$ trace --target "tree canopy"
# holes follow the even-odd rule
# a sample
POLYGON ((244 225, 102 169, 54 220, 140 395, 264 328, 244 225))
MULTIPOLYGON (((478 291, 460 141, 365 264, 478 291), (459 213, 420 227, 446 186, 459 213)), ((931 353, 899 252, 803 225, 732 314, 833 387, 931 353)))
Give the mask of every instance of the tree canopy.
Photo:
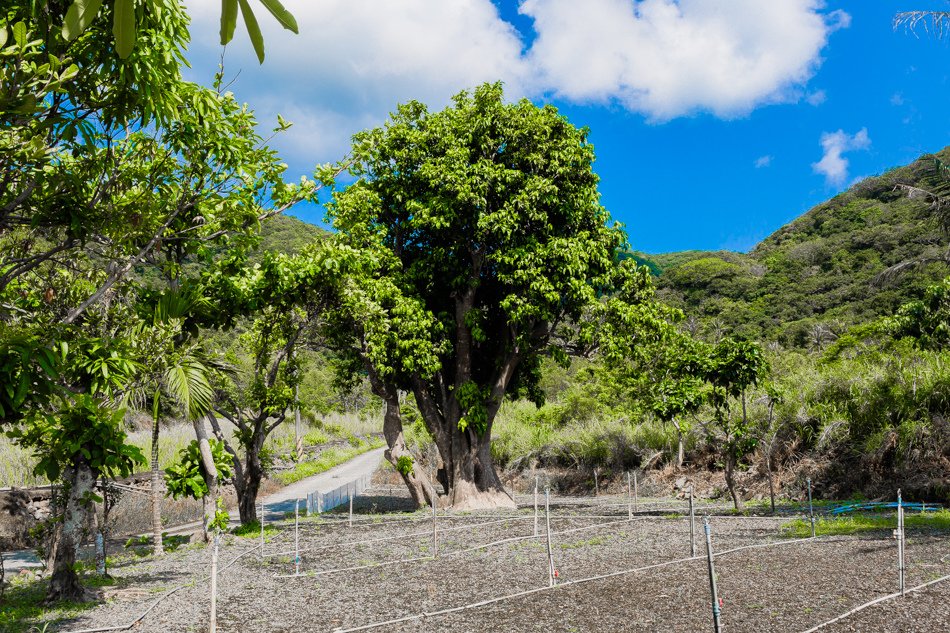
POLYGON ((336 194, 330 208, 339 246, 364 253, 362 265, 351 275, 345 308, 337 313, 331 328, 339 349, 349 358, 349 369, 360 367, 368 372, 375 392, 386 402, 390 455, 395 464, 401 450, 397 391, 411 391, 440 452, 440 477, 453 506, 475 503, 480 495, 504 502, 488 449, 492 423, 505 396, 520 395, 540 402, 540 362, 545 353, 564 359, 570 343, 591 332, 579 326, 606 293, 616 290, 627 266, 618 266, 618 253, 627 240, 599 202, 593 150, 585 129, 577 129, 551 106, 538 107, 526 100, 511 104, 504 101, 500 84, 486 84, 456 96, 452 106, 434 114, 416 101, 399 107, 385 126, 355 136, 351 172, 358 180, 336 194))

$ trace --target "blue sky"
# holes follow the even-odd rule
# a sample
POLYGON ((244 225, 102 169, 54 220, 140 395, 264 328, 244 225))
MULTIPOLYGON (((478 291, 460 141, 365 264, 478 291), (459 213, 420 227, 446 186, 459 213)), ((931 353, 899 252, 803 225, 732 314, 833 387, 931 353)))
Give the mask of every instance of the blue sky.
MULTIPOLYGON (((241 29, 224 56, 232 90, 269 124, 279 112, 296 125, 275 143, 295 175, 311 173, 314 164, 339 160, 354 131, 381 124, 397 103, 416 98, 441 109, 452 94, 485 81, 504 79, 509 98, 528 97, 538 103, 554 103, 574 124, 589 126, 597 154, 603 204, 625 225, 634 248, 652 253, 692 249, 748 250, 771 232, 857 180, 950 145, 950 40, 891 28, 895 12, 914 9, 950 9, 947 1, 675 0, 285 0, 300 22, 300 36, 282 31, 259 9, 268 54, 259 68, 241 29)), ((190 1, 194 18, 191 79, 208 82, 221 55, 216 45, 219 4, 190 1)), ((301 207, 294 212, 303 219, 320 224, 322 209, 301 207)))

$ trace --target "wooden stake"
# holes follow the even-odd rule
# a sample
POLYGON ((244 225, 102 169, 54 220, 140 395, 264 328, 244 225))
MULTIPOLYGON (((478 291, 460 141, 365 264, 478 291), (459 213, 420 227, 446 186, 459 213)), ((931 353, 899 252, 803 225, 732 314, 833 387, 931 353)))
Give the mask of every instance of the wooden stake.
POLYGON ((634 511, 639 513, 638 502, 638 481, 637 474, 635 471, 633 475, 634 491, 634 511))
POLYGON ((631 480, 631 475, 629 471, 627 473, 627 495, 628 501, 627 505, 628 513, 628 520, 633 519, 632 503, 631 480))
POLYGON ((694 511, 694 498, 692 485, 690 485, 689 494, 689 507, 690 525, 689 523, 690 531, 690 554, 693 558, 696 556, 694 530, 694 522, 695 518, 694 511))
POLYGON ((810 476, 807 480, 808 491, 809 513, 811 528, 811 536, 814 538, 816 534, 815 525, 815 521, 813 509, 812 496, 812 482, 810 476))

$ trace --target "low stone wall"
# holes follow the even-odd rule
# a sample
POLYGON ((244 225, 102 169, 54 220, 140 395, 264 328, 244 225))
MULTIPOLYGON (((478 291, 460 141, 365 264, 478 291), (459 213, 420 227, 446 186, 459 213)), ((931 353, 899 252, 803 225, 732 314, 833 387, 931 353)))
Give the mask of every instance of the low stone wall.
POLYGON ((43 520, 49 517, 52 492, 50 487, 29 489, 16 489, 0 491, 0 549, 18 549, 35 546, 30 537, 30 530, 43 520))

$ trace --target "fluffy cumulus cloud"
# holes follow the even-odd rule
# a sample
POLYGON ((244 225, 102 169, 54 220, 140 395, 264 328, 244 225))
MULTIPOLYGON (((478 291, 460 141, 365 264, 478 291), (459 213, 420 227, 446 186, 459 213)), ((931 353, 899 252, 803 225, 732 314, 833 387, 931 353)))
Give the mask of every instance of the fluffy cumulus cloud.
POLYGON ((529 56, 538 70, 542 87, 573 101, 617 102, 660 121, 705 110, 726 117, 744 114, 759 104, 800 99, 802 85, 812 76, 820 62, 820 53, 831 31, 847 25, 846 13, 820 14, 821 0, 643 0, 635 3, 630 0, 524 0, 520 11, 533 18, 538 35, 529 56))
POLYGON ((871 142, 866 128, 863 128, 856 133, 851 135, 840 129, 834 132, 823 133, 820 139, 820 144, 823 150, 823 155, 821 159, 812 165, 814 172, 824 176, 829 185, 841 185, 848 179, 849 160, 843 155, 848 152, 869 149, 871 142))
MULTIPOLYGON (((523 43, 515 28, 501 19, 491 0, 291 0, 284 3, 298 20, 300 36, 284 31, 258 2, 252 2, 265 38, 266 62, 259 67, 241 22, 224 58, 227 76, 236 77, 231 88, 257 110, 261 118, 273 119, 278 112, 295 123, 294 132, 277 141, 277 146, 292 158, 328 161, 341 157, 353 133, 370 125, 378 125, 397 104, 414 99, 439 107, 446 105, 453 94, 486 81, 504 80, 512 96, 523 95, 527 68, 522 56, 523 43)), ((192 78, 206 82, 213 73, 222 52, 217 44, 220 3, 187 0, 192 19, 192 78)))
MULTIPOLYGON (((453 94, 485 81, 504 80, 508 97, 556 98, 579 103, 615 103, 657 122, 702 111, 725 117, 739 116, 762 104, 809 98, 806 84, 820 63, 820 53, 833 29, 847 27, 848 15, 841 12, 822 13, 819 0, 521 0, 518 10, 533 22, 534 33, 522 33, 502 18, 493 0, 284 0, 299 22, 300 36, 283 31, 258 2, 252 2, 264 32, 267 60, 259 67, 241 25, 225 57, 227 75, 235 79, 232 89, 251 103, 262 119, 273 119, 278 112, 295 122, 296 129, 276 144, 292 163, 334 160, 345 152, 350 135, 364 127, 380 124, 397 103, 417 98, 435 108, 445 106, 453 94)), ((193 18, 192 79, 207 82, 214 73, 221 52, 217 44, 220 3, 186 0, 193 18)))

